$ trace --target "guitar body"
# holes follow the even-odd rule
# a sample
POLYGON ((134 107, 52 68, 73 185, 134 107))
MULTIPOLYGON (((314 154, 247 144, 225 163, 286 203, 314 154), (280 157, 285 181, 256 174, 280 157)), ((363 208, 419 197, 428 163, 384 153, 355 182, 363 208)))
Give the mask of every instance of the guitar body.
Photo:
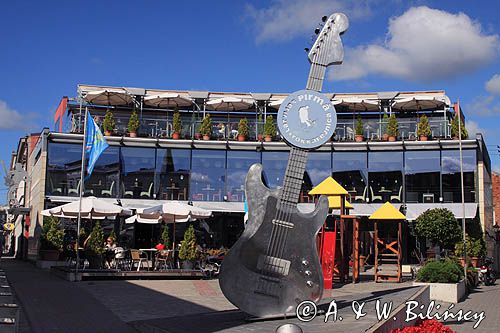
POLYGON ((280 191, 267 188, 262 181, 262 165, 254 164, 250 169, 246 179, 246 194, 249 215, 247 227, 225 257, 219 275, 219 284, 225 296, 242 311, 258 317, 268 317, 295 314, 295 307, 304 300, 320 301, 323 289, 323 278, 316 245, 316 236, 324 222, 328 211, 328 201, 326 197, 321 197, 314 211, 307 214, 299 212, 295 205, 277 209, 280 191), (279 226, 280 232, 275 233, 275 237, 271 237, 278 216, 286 216, 287 227, 279 226), (270 238, 276 250, 273 255, 269 255, 270 238), (280 242, 284 238, 287 242, 280 242))

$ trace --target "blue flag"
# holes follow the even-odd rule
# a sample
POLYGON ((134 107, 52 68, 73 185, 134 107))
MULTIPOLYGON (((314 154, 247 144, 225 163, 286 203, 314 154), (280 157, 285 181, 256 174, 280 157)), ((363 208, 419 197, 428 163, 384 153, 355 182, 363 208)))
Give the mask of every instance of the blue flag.
POLYGON ((91 174, 97 160, 102 153, 109 145, 106 141, 99 128, 90 114, 91 113, 87 113, 86 132, 86 143, 85 152, 88 157, 87 174, 87 179, 91 174))

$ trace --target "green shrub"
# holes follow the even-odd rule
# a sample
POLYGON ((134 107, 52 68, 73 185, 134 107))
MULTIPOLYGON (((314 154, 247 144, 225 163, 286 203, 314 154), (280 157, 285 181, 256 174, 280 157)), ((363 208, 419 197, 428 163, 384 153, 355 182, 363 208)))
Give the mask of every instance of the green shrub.
POLYGON ((211 119, 210 114, 207 114, 203 119, 200 128, 200 133, 205 136, 211 136, 212 132, 212 123, 211 119))
POLYGON ((179 112, 177 111, 176 111, 173 116, 173 131, 180 134, 182 129, 181 117, 179 112))
POLYGON ((264 127, 264 135, 274 137, 276 134, 276 128, 275 126, 273 117, 270 115, 268 115, 265 122, 264 127))
POLYGON ((240 119, 238 127, 238 135, 247 137, 248 135, 249 130, 248 126, 248 122, 247 118, 244 118, 240 119))
POLYGON ((166 223, 163 227, 162 233, 161 236, 161 242, 167 249, 170 248, 171 244, 170 242, 168 225, 166 223))
POLYGON ((262 114, 259 114, 258 119, 257 127, 257 131, 258 135, 263 135, 264 131, 264 126, 263 121, 262 114))
POLYGON ((427 210, 416 219, 416 231, 418 235, 426 238, 435 244, 439 244, 441 247, 449 249, 454 246, 456 242, 460 240, 462 236, 461 226, 460 225, 451 211, 445 208, 436 208, 427 210))
POLYGON ((381 124, 382 130, 382 134, 388 134, 387 130, 389 119, 389 115, 386 113, 384 113, 382 121, 382 126, 381 124))
POLYGON ((363 127, 362 118, 359 116, 358 115, 355 129, 355 134, 358 135, 363 135, 363 127))
POLYGON ((417 281, 423 282, 440 283, 458 283, 463 276, 463 270, 462 266, 455 261, 449 258, 445 258, 445 259, 437 261, 429 261, 418 271, 417 276, 417 281))
POLYGON ((114 131, 116 125, 115 122, 113 114, 109 109, 108 111, 106 111, 105 117, 103 123, 103 129, 110 132, 114 131))
POLYGON ((44 217, 43 222, 42 230, 40 240, 41 244, 40 249, 45 250, 55 250, 62 251, 63 246, 64 234, 64 230, 60 226, 59 220, 52 216, 50 217, 44 217))
POLYGON ((420 118, 420 119, 417 126, 417 135, 420 136, 425 136, 429 137, 431 134, 431 128, 429 122, 429 121, 426 115, 422 115, 420 118))
POLYGON ((389 118, 387 128, 387 133, 389 136, 393 136, 397 137, 399 133, 398 124, 397 120, 394 114, 392 114, 389 118))
POLYGON ((87 249, 90 255, 101 255, 105 252, 104 241, 104 234, 99 222, 97 221, 94 226, 89 236, 89 238, 87 244, 87 249))
POLYGON ((179 258, 182 260, 194 261, 197 257, 197 248, 196 250, 197 245, 196 238, 194 230, 194 226, 190 225, 185 232, 183 241, 181 241, 181 246, 179 252, 179 258))
MULTIPOLYGON (((129 119, 128 125, 128 129, 129 133, 134 132, 136 132, 140 125, 139 118, 136 111, 134 110, 131 115, 129 119)), ((114 129, 114 126, 113 127, 114 129)))
MULTIPOLYGON (((459 126, 458 117, 456 116, 452 119, 451 126, 451 136, 454 138, 458 138, 459 134, 459 126)), ((468 133, 466 128, 462 120, 460 120, 461 134, 461 139, 467 139, 468 137, 468 133)))

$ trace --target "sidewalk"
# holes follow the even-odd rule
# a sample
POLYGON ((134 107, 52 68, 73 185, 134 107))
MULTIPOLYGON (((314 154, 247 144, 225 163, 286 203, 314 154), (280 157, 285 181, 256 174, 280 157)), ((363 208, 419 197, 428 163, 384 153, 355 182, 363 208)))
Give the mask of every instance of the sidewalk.
POLYGON ((23 309, 32 333, 66 333, 70 332, 75 333, 100 332, 104 333, 117 332, 132 333, 136 331, 123 322, 110 310, 90 294, 75 284, 61 279, 52 275, 47 271, 40 270, 29 263, 10 259, 2 259, 1 265, 23 309))

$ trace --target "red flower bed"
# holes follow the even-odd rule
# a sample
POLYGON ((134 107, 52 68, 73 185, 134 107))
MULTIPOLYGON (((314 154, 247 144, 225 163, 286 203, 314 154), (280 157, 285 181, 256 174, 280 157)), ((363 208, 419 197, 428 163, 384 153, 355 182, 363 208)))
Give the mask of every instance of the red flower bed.
POLYGON ((430 320, 425 320, 415 326, 410 326, 395 330, 391 330, 391 333, 455 333, 453 330, 434 319, 430 320))

